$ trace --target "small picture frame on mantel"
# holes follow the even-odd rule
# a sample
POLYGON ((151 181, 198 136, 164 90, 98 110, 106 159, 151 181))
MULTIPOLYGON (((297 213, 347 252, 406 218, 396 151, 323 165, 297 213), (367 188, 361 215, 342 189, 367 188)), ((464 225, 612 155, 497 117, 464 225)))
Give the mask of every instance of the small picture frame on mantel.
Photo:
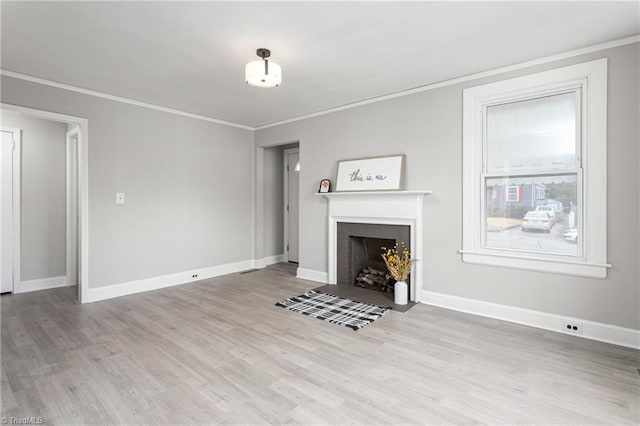
POLYGON ((404 170, 405 154, 388 156, 338 161, 337 174, 335 192, 380 191, 398 191, 403 190, 404 180, 404 170))
POLYGON ((324 179, 320 181, 320 183, 318 193, 327 193, 331 192, 331 181, 328 179, 324 179))

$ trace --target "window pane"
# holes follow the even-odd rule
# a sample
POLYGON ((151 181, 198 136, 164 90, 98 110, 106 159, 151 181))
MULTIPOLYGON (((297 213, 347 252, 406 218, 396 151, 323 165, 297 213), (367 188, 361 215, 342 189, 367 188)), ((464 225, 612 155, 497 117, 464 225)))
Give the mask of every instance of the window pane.
POLYGON ((487 133, 488 165, 489 171, 535 170, 557 168, 576 168, 576 92, 562 94, 487 107, 487 133))
POLYGON ((567 174, 490 178, 485 178, 485 206, 486 218, 485 239, 487 248, 525 251, 529 252, 578 256, 579 223, 577 223, 579 208, 577 201, 577 174, 567 174))

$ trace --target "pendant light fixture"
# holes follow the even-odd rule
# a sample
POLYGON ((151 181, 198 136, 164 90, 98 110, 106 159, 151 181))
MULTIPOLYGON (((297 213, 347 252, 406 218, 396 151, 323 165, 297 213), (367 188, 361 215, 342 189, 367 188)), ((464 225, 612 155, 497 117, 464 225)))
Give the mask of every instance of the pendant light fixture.
POLYGON ((247 63, 245 67, 245 80, 247 84, 258 87, 269 88, 280 86, 282 80, 281 69, 280 65, 273 62, 269 62, 267 58, 270 57, 271 53, 269 49, 259 48, 255 53, 263 60, 254 61, 247 63))

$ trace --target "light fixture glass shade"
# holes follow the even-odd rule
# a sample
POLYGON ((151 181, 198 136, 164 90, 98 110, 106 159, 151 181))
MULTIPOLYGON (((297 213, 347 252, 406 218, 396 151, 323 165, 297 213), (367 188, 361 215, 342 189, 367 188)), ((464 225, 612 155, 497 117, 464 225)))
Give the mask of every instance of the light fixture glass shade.
POLYGON ((265 60, 258 60, 246 64, 245 69, 245 80, 247 84, 258 87, 270 88, 279 86, 282 80, 281 69, 280 65, 270 61, 268 61, 268 74, 265 74, 265 60))

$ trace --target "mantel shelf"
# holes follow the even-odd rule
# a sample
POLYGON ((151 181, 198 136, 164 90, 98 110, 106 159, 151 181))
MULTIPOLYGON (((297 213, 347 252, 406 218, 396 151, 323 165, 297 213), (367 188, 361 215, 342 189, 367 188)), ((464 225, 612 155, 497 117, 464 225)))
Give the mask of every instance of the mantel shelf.
POLYGON ((407 191, 359 191, 339 192, 319 193, 315 193, 315 195, 322 196, 329 198, 335 197, 350 196, 368 196, 370 197, 375 196, 386 195, 405 196, 428 195, 432 193, 432 191, 426 190, 409 190, 407 191))

